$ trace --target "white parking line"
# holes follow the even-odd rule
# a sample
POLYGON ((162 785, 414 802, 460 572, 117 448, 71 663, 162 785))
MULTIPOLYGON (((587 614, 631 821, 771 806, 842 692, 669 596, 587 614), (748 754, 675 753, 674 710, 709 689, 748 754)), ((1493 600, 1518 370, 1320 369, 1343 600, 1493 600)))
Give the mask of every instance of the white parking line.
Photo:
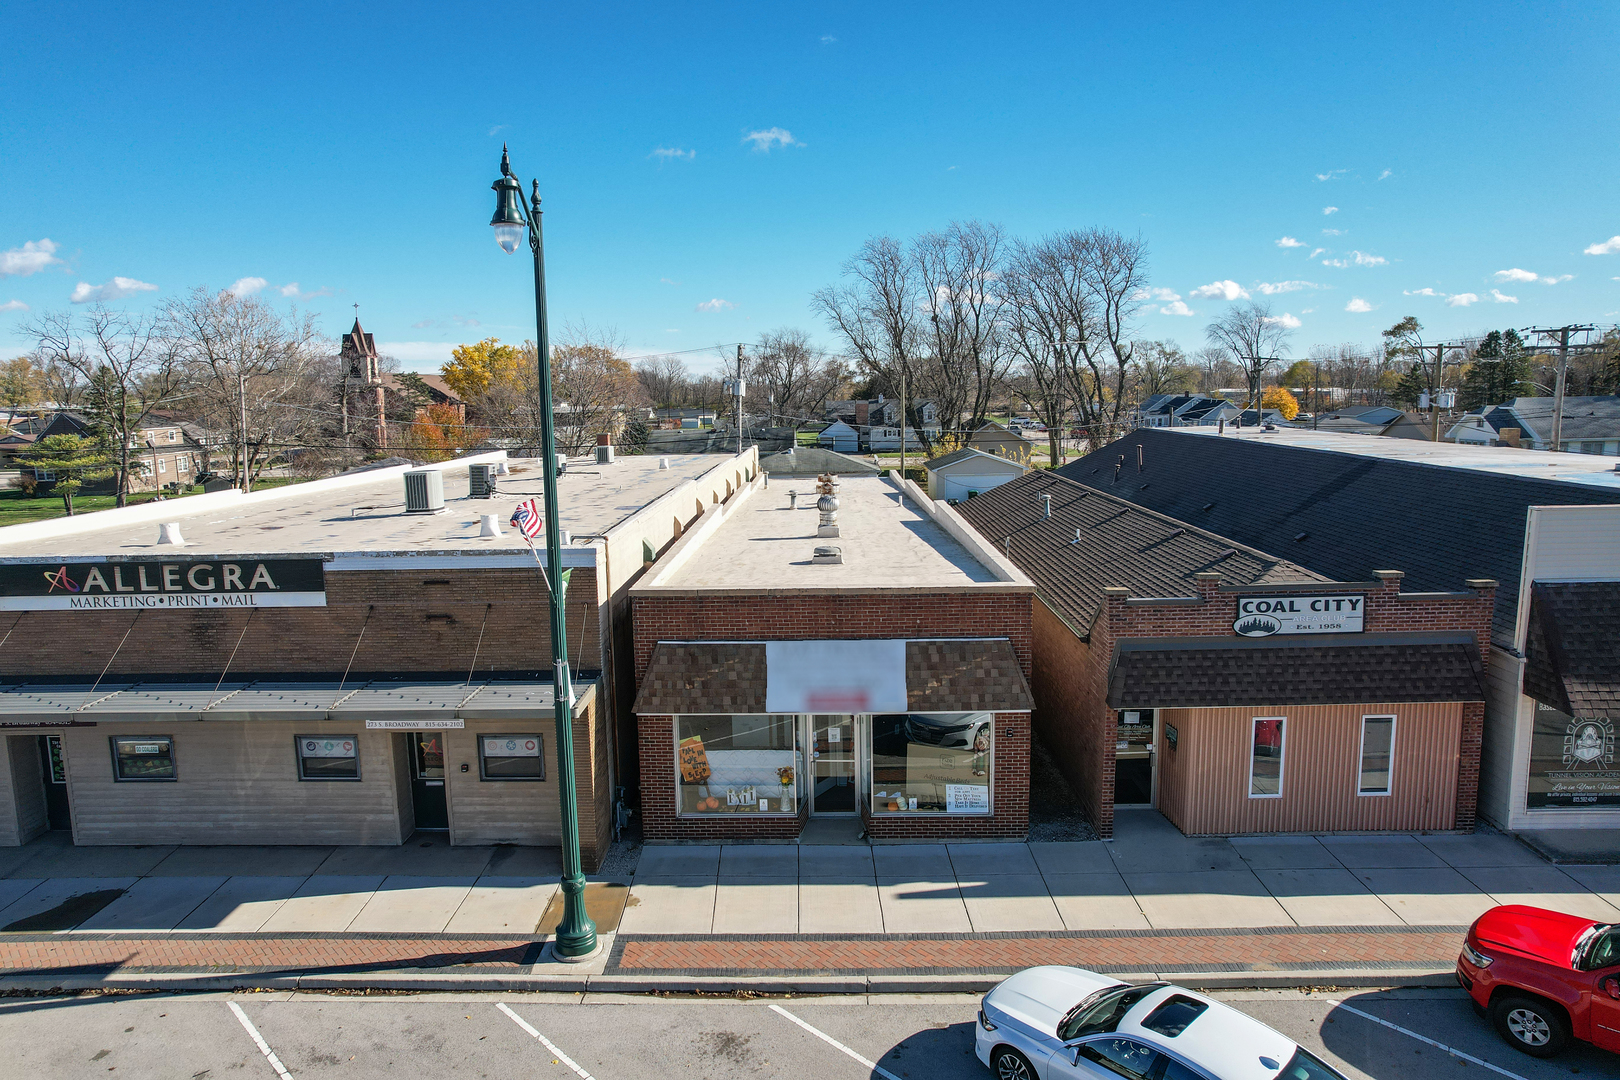
POLYGON ((227 1004, 281 1080, 290 1080, 290 1074, 240 1007, 234 1001, 227 1004))
POLYGON ((595 1080, 590 1074, 570 1058, 536 1029, 519 1016, 504 1003, 498 1003, 496 1007, 514 1021, 517 1025, 547 1048, 561 1062, 566 1065, 583 1080, 595 1080))
POLYGON ((1490 1070, 1512 1080, 1528 1080, 1519 1074, 1510 1071, 1470 1054, 1434 1040, 1401 1026, 1332 999, 1325 999, 1333 1007, 1347 1012, 1400 1033, 1452 1055, 1490 1070))
POLYGON ((777 1005, 771 1004, 769 1008, 837 1049, 887 1080, 901 1080, 895 1074, 881 1067, 847 1046, 777 1005))

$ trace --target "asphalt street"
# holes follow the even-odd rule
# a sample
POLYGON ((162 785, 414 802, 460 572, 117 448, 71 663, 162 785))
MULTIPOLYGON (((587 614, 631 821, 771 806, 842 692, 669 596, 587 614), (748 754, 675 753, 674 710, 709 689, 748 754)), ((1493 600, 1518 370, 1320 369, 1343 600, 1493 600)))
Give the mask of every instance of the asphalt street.
MULTIPOLYGON (((0 999, 0 1078, 94 1077, 212 1080, 218 1078, 341 1076, 359 1080, 414 1074, 434 1077, 641 1080, 674 1077, 717 1078, 980 1080, 989 1075, 971 1053, 977 995, 757 999, 746 1001, 523 994, 334 996, 277 992, 233 995, 138 995, 0 999)), ((1461 992, 1408 990, 1336 994, 1291 991, 1224 993, 1220 996, 1307 1046, 1357 1080, 1489 1077, 1510 1079, 1620 1075, 1620 1058, 1580 1046, 1549 1063, 1512 1052, 1475 1016, 1461 992), (1430 1043, 1445 1043, 1479 1061, 1452 1055, 1430 1043)))

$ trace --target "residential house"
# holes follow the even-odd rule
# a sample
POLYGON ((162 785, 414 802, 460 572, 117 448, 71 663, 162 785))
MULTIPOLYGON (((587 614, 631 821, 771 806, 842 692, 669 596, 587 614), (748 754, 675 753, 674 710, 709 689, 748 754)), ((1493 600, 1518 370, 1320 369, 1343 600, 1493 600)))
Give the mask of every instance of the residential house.
POLYGON ((843 454, 854 454, 860 451, 861 437, 858 431, 850 424, 840 419, 835 420, 821 431, 817 437, 817 446, 843 454))
POLYGON ((992 454, 970 447, 924 462, 929 498, 955 503, 991 489, 1023 475, 1028 469, 1027 461, 1013 456, 992 454))
POLYGON ((1029 463, 1037 444, 1026 438, 1020 433, 990 420, 973 432, 968 441, 967 446, 982 453, 1005 458, 1025 465, 1029 463))
MULTIPOLYGON (((1553 399, 1546 397, 1520 397, 1466 414, 1445 432, 1446 441, 1487 445, 1506 445, 1538 450, 1552 450, 1553 399)), ((1558 449, 1567 452, 1620 456, 1620 396, 1573 396, 1564 398, 1563 420, 1558 449)))

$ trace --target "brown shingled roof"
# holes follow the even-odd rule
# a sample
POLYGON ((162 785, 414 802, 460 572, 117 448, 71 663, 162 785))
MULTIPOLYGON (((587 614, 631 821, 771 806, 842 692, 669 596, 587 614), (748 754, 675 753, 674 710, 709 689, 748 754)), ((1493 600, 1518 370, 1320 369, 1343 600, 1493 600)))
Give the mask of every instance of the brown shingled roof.
POLYGON ((1620 719, 1620 582, 1536 583, 1532 585, 1524 685, 1526 694, 1564 713, 1575 716, 1620 719))
MULTIPOLYGON (((632 711, 639 715, 766 713, 766 651, 763 643, 695 643, 658 642, 632 711)), ((906 681, 909 710, 916 712, 1031 711, 1034 703, 1014 650, 1006 639, 943 639, 906 642, 906 681)))
POLYGON ((1211 648, 1209 637, 1167 640, 1127 639, 1121 642, 1110 671, 1108 704, 1117 709, 1349 704, 1371 702, 1483 702, 1483 668, 1475 641, 1467 634, 1454 635, 1389 635, 1375 642, 1289 645, 1269 639, 1224 642, 1211 648))
POLYGON ((1125 587, 1140 597, 1197 597, 1195 575, 1200 572, 1220 572, 1223 585, 1329 580, 1305 568, 1114 497, 1047 470, 1037 470, 957 504, 956 511, 1035 582, 1039 596, 1081 635, 1087 635, 1102 603, 1104 587, 1125 587), (1052 495, 1052 518, 1043 518, 1043 494, 1052 495))

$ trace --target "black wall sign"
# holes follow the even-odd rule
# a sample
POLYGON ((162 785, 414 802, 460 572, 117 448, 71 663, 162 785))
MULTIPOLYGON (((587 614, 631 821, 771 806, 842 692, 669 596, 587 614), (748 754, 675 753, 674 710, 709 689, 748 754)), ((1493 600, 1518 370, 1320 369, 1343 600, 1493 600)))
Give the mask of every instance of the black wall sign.
POLYGON ((188 608, 325 606, 324 560, 307 558, 224 558, 77 560, 0 564, 0 610, 96 610, 154 608, 188 608))

